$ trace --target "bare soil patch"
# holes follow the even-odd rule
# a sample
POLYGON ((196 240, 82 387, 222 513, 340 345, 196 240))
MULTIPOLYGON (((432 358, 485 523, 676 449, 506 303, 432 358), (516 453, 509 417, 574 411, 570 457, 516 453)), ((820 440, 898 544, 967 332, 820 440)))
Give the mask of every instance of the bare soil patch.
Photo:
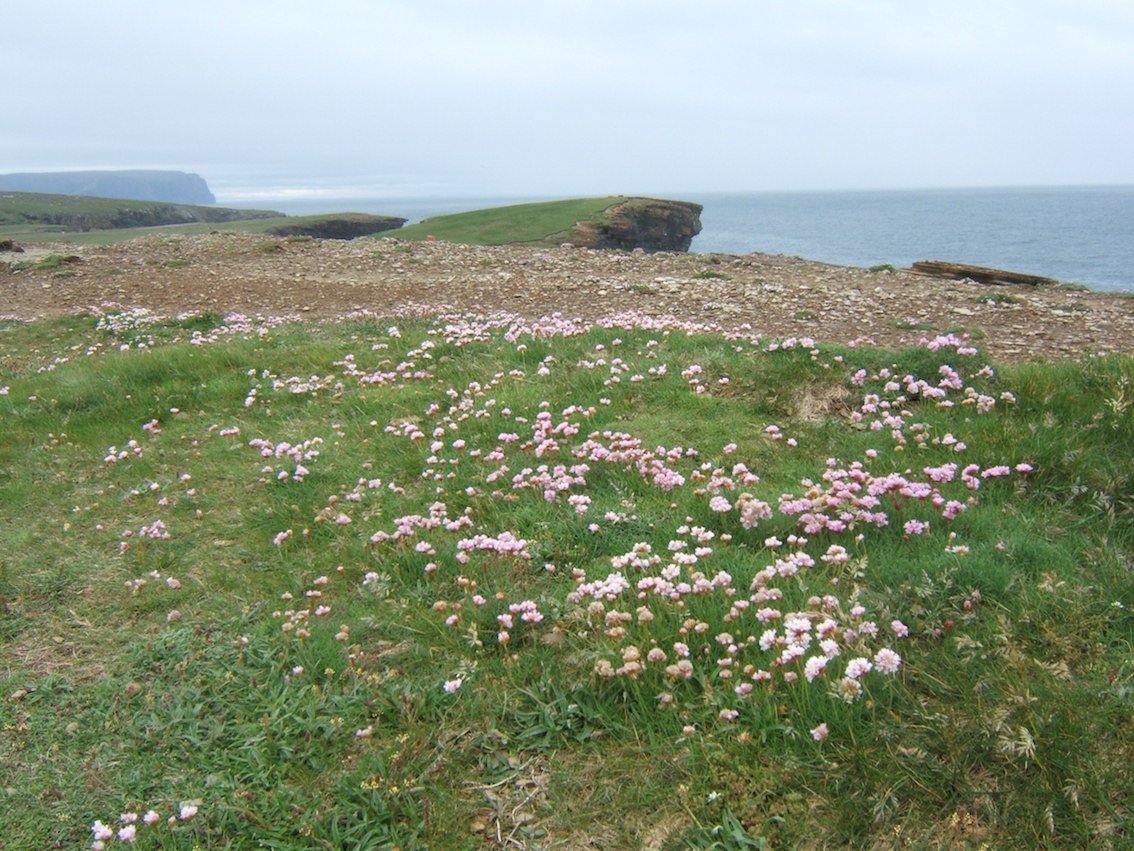
POLYGON ((185 237, 157 235, 109 246, 46 245, 37 251, 81 257, 61 270, 12 269, 29 254, 0 254, 0 315, 23 320, 79 313, 108 304, 146 308, 165 315, 204 310, 268 315, 293 314, 329 319, 362 309, 392 315, 434 310, 507 311, 532 319, 558 312, 567 317, 592 320, 628 312, 748 331, 766 338, 807 336, 824 343, 870 342, 887 346, 909 345, 943 332, 972 332, 981 348, 1004 359, 1081 357, 1109 353, 1134 353, 1134 297, 1051 287, 982 285, 971 281, 943 281, 903 271, 874 272, 777 255, 642 254, 572 248, 488 247, 364 238, 351 241, 266 239, 261 236, 216 233, 185 237))

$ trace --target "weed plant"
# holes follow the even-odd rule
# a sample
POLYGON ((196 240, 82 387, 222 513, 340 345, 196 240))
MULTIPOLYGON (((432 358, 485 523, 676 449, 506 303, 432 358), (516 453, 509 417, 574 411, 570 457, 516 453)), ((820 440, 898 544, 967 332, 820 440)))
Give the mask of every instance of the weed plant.
POLYGON ((1130 358, 998 367, 958 336, 938 336, 911 350, 842 349, 631 316, 586 326, 556 316, 532 323, 501 315, 388 320, 361 312, 324 326, 203 313, 169 318, 114 309, 84 318, 0 325, 0 649, 2 655, 0 844, 13 848, 389 848, 1129 847, 1134 686, 1134 424, 1130 358))

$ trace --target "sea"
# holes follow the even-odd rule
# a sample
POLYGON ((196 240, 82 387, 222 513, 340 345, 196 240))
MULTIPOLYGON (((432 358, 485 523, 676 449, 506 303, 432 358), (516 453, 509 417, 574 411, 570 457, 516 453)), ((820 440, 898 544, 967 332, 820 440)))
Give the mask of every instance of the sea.
MULTIPOLYGON (((938 260, 979 265, 1045 276, 1103 291, 1134 291, 1134 186, 1094 186, 860 191, 754 192, 686 192, 657 195, 703 204, 702 231, 693 241, 692 252, 739 254, 755 252, 796 256, 837 265, 906 267, 918 260, 938 260)), ((263 204, 289 214, 353 211, 403 216, 411 222, 446 213, 554 199, 543 197, 328 198, 263 204)))

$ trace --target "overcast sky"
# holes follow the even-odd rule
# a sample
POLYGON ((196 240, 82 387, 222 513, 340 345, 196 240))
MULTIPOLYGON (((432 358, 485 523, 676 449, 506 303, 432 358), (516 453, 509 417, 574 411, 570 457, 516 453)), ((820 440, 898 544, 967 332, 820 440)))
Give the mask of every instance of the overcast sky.
POLYGON ((0 172, 97 168, 174 168, 201 173, 221 201, 256 200, 320 190, 336 196, 671 194, 721 190, 774 190, 1134 183, 1134 3, 1129 0, 420 0, 100 0, 17 0, 6 5, 0 27, 0 78, 7 80, 0 129, 0 172))

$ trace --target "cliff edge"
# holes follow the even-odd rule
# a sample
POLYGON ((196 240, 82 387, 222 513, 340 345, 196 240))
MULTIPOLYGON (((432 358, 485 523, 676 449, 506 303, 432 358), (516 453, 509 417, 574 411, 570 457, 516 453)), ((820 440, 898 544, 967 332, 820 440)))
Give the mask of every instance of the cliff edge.
POLYGON ((631 250, 640 248, 648 252, 687 252, 693 239, 702 229, 699 216, 703 208, 699 203, 635 197, 621 201, 606 210, 599 218, 577 222, 570 232, 567 240, 575 245, 590 248, 631 250))

